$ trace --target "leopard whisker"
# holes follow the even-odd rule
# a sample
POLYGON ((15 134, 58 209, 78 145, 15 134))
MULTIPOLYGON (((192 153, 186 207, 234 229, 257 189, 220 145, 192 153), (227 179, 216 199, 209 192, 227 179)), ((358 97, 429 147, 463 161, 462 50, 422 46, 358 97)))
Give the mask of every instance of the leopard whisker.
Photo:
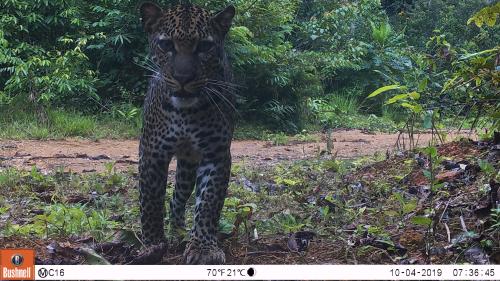
MULTIPOLYGON (((216 96, 220 98, 223 102, 230 106, 231 109, 235 112, 241 117, 241 116, 240 112, 236 109, 235 105, 226 97, 221 93, 212 88, 206 87, 205 89, 212 93, 216 96)), ((209 92, 208 94, 210 94, 209 92)))
POLYGON ((235 87, 236 88, 245 88, 244 86, 237 84, 226 81, 220 80, 208 79, 208 82, 212 82, 220 84, 222 84, 235 87))
POLYGON ((158 71, 160 70, 155 69, 148 65, 143 65, 136 63, 134 63, 140 67, 153 73, 155 75, 147 75, 145 76, 156 78, 161 78, 164 76, 158 71))
POLYGON ((156 74, 159 74, 159 71, 148 66, 149 65, 145 65, 137 64, 137 63, 135 64, 146 70, 148 70, 156 74))
POLYGON ((226 123, 229 123, 227 119, 222 111, 215 101, 210 95, 209 93, 207 96, 213 105, 215 105, 222 118, 223 118, 226 123))
POLYGON ((226 90, 234 92, 238 91, 240 90, 232 86, 220 83, 208 82, 207 83, 208 85, 212 85, 220 87, 225 89, 226 90))
POLYGON ((220 89, 225 91, 229 93, 229 94, 233 94, 238 91, 236 89, 227 87, 223 85, 214 84, 210 83, 207 83, 207 85, 213 86, 217 88, 221 88, 220 89))
POLYGON ((215 86, 215 87, 219 88, 225 92, 234 96, 238 98, 244 98, 241 95, 237 94, 238 90, 233 88, 228 88, 223 85, 220 85, 212 83, 207 83, 207 85, 215 86))
POLYGON ((212 85, 225 91, 226 92, 239 98, 242 98, 242 96, 237 93, 241 90, 228 85, 222 83, 218 83, 208 82, 207 85, 212 85))

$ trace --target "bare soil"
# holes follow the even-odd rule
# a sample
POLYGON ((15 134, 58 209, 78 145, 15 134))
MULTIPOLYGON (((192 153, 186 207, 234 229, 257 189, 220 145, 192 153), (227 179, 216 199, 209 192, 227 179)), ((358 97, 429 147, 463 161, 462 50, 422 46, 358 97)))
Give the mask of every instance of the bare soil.
MULTIPOLYGON (((61 167, 68 171, 79 172, 102 172, 105 168, 104 163, 115 162, 115 168, 122 171, 131 170, 136 171, 138 160, 138 140, 100 140, 96 141, 81 139, 67 139, 65 140, 23 140, 19 141, 7 140, 0 140, 0 167, 14 167, 22 169, 29 169, 34 165, 45 173, 61 167)), ((322 134, 319 142, 299 142, 293 141, 286 145, 274 146, 271 141, 241 140, 233 141, 231 149, 234 162, 244 162, 256 165, 265 165, 283 161, 290 161, 310 158, 317 156, 326 149, 326 136, 322 134)), ((342 131, 333 132, 333 152, 339 159, 347 159, 365 156, 370 156, 377 152, 383 153, 397 149, 398 136, 400 145, 405 141, 408 146, 408 138, 397 134, 376 133, 372 134, 357 130, 342 131)), ((431 140, 432 134, 428 133, 424 133, 413 136, 418 146, 425 146, 431 140)), ((461 136, 471 137, 465 134, 448 133, 448 140, 450 141, 461 136)), ((170 165, 170 170, 175 169, 175 161, 170 165)))

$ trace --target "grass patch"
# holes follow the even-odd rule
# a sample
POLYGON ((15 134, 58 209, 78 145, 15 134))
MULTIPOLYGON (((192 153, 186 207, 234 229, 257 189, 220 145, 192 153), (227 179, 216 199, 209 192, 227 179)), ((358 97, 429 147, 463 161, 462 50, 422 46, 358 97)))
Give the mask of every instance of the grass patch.
POLYGON ((8 108, 0 108, 0 126, 2 129, 0 132, 0 139, 58 139, 70 137, 80 137, 96 139, 107 138, 114 138, 125 139, 138 137, 140 133, 141 123, 141 119, 140 115, 130 120, 120 119, 107 114, 97 115, 91 116, 76 112, 66 111, 59 109, 48 110, 46 114, 46 120, 42 120, 33 112, 8 108))
POLYGON ((49 119, 50 125, 53 131, 57 132, 67 137, 73 136, 90 137, 96 132, 97 122, 96 117, 87 116, 83 116, 77 113, 70 114, 60 111, 51 111, 49 114, 49 119))
POLYGON ((271 133, 271 130, 261 125, 248 124, 248 123, 241 122, 236 124, 235 133, 234 131, 233 137, 234 139, 239 140, 267 140, 268 135, 271 133))
MULTIPOLYGON (((7 107, 0 107, 0 139, 60 139, 72 137, 79 137, 93 139, 124 139, 139 138, 142 125, 142 114, 137 114, 132 117, 125 117, 118 114, 105 113, 97 115, 86 115, 78 112, 59 109, 51 109, 47 111, 45 120, 41 120, 33 111, 15 109, 7 107)), ((295 135, 288 135, 282 132, 271 130, 262 125, 257 125, 242 122, 237 124, 234 134, 234 140, 262 140, 271 141, 276 145, 284 145, 290 142, 313 142, 318 140, 316 135, 304 131, 295 135)), ((366 116, 358 114, 345 114, 347 115, 329 116, 327 125, 332 128, 363 129, 371 131, 379 131, 392 132, 397 130, 398 125, 388 118, 372 115, 366 116)), ((319 126, 309 125, 311 132, 321 130, 319 126)))
POLYGON ((402 127, 401 125, 386 117, 380 117, 373 114, 366 115, 358 114, 352 114, 347 115, 339 115, 330 119, 328 126, 335 129, 357 129, 370 131, 375 132, 395 132, 402 127))
POLYGON ((350 93, 337 93, 328 95, 324 98, 311 100, 308 101, 308 106, 311 113, 311 120, 313 124, 317 124, 323 128, 340 129, 358 129, 371 131, 394 132, 401 127, 400 122, 395 121, 397 116, 396 112, 386 110, 382 117, 372 114, 366 114, 360 111, 360 105, 355 97, 350 93))

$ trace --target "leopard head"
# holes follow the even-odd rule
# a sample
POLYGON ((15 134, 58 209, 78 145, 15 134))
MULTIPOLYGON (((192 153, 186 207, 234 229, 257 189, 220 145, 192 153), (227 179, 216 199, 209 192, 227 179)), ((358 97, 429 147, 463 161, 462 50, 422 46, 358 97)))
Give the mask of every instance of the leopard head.
POLYGON ((167 86, 167 94, 172 98, 186 102, 197 99, 204 88, 207 84, 225 80, 226 57, 224 51, 224 42, 226 35, 230 28, 232 20, 235 14, 235 9, 232 5, 217 13, 213 14, 206 10, 194 5, 180 5, 164 10, 153 3, 147 2, 140 5, 140 11, 144 28, 148 36, 150 51, 150 56, 157 69, 155 75, 161 77, 167 86))

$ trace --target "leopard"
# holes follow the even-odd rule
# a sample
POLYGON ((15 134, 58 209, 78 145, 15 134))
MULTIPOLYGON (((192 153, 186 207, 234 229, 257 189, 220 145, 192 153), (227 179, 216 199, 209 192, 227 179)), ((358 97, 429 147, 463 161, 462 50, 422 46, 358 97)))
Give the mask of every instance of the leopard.
POLYGON ((173 237, 177 233, 187 233, 187 242, 183 251, 184 264, 225 264, 225 253, 219 246, 217 235, 218 226, 230 179, 231 161, 230 149, 235 123, 235 101, 233 77, 224 44, 237 9, 231 4, 219 12, 211 12, 193 4, 179 4, 165 9, 152 2, 144 2, 139 7, 142 24, 147 37, 149 47, 148 64, 151 73, 143 108, 143 124, 139 147, 139 187, 140 217, 143 243, 149 247, 170 241, 165 237, 166 203, 166 193, 169 165, 173 158, 177 160, 173 195, 170 201, 169 223, 171 231, 166 234, 173 237), (186 205, 194 190, 195 195, 193 225, 188 231, 185 222, 186 205))

